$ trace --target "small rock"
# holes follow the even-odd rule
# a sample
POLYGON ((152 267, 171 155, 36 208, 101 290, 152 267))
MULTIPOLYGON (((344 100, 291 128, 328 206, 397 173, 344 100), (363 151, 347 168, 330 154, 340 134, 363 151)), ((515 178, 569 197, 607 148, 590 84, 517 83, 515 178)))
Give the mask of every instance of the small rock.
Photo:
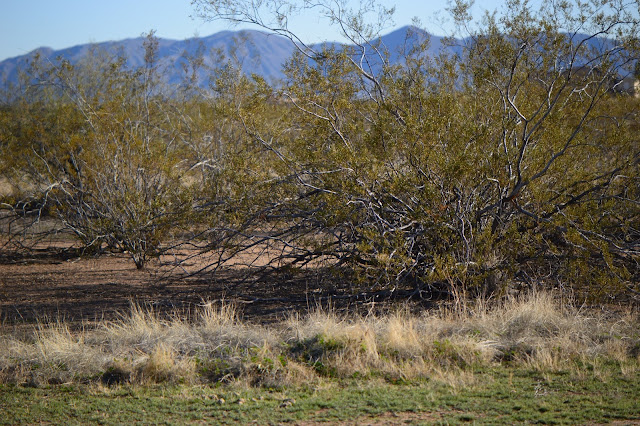
POLYGON ((51 385, 60 385, 64 383, 63 380, 57 377, 53 377, 48 380, 48 384, 51 385))
POLYGON ((295 399, 291 398, 287 398, 289 399, 285 399, 280 405, 281 409, 282 408, 288 407, 296 403, 295 399))
POLYGON ((220 397, 216 394, 213 394, 212 397, 212 399, 216 402, 220 404, 224 404, 226 402, 224 398, 220 397))

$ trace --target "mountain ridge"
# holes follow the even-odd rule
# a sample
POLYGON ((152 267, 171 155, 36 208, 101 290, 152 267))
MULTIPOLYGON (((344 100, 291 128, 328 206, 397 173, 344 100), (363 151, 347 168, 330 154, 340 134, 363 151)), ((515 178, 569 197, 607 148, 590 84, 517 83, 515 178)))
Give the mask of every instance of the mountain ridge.
MULTIPOLYGON (((283 66, 296 49, 292 41, 282 36, 257 30, 244 29, 236 31, 226 30, 206 36, 182 40, 158 38, 158 49, 157 56, 160 63, 166 65, 166 81, 173 84, 178 83, 186 77, 185 65, 188 57, 197 55, 199 49, 206 53, 202 56, 205 67, 214 67, 222 52, 227 58, 234 57, 246 74, 257 74, 271 82, 277 81, 284 78, 283 66)), ((73 63, 77 63, 88 56, 92 49, 96 49, 123 55, 129 67, 135 68, 143 65, 145 53, 143 45, 146 38, 141 36, 117 41, 112 40, 96 43, 87 43, 56 50, 49 47, 40 47, 26 54, 0 61, 0 86, 18 82, 18 70, 27 67, 30 59, 38 52, 43 59, 53 62, 58 58, 66 59, 73 63)), ((431 40, 426 54, 434 58, 443 49, 451 53, 461 53, 460 45, 467 39, 455 39, 453 45, 446 45, 443 38, 413 26, 405 26, 378 37, 389 53, 390 63, 398 63, 402 61, 401 51, 410 46, 411 36, 427 37, 431 40)), ((201 69, 198 74, 199 85, 206 85, 208 80, 205 69, 201 69)), ((323 45, 339 47, 341 43, 328 41, 311 45, 316 48, 323 45)), ((590 43, 615 43, 611 38, 600 41, 596 38, 590 43)), ((380 63, 373 57, 373 68, 378 70, 380 63)))
MULTIPOLYGON (((167 80, 171 83, 179 82, 184 74, 182 66, 185 62, 185 55, 195 55, 199 48, 206 52, 203 58, 205 65, 212 66, 216 60, 216 52, 221 52, 230 57, 234 54, 246 73, 255 73, 269 80, 275 81, 284 78, 283 65, 291 56, 296 48, 290 40, 282 36, 261 31, 244 29, 236 31, 225 30, 210 35, 182 40, 158 38, 158 58, 161 63, 169 64, 167 80)), ((39 53, 42 58, 49 61, 55 61, 58 57, 76 63, 86 57, 92 49, 96 49, 121 54, 126 58, 128 67, 136 67, 144 64, 144 50, 143 45, 145 37, 141 37, 81 44, 57 50, 44 46, 25 54, 0 61, 0 82, 4 84, 18 81, 18 70, 27 66, 30 59, 39 53)), ((380 37, 382 42, 392 54, 393 60, 397 60, 396 52, 400 44, 415 27, 405 26, 380 37)), ((420 31, 431 38, 433 46, 442 47, 442 38, 420 31)), ((324 42, 329 45, 341 45, 337 42, 324 42)))

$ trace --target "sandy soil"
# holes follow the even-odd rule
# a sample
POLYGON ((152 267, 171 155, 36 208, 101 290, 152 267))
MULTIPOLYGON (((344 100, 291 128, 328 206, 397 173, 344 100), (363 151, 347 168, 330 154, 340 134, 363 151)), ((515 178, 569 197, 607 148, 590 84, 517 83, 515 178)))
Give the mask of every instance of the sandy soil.
POLYGON ((32 323, 44 319, 52 320, 61 319, 75 323, 117 318, 119 314, 128 312, 132 303, 148 306, 161 313, 187 313, 195 311, 198 305, 208 301, 234 302, 245 320, 259 322, 269 322, 279 320, 294 312, 303 312, 321 305, 341 309, 371 309, 375 299, 363 301, 361 297, 355 298, 347 280, 327 280, 327 274, 321 270, 311 270, 293 275, 281 274, 259 274, 252 270, 229 265, 217 271, 187 276, 208 263, 208 259, 192 259, 177 268, 165 260, 152 262, 143 270, 138 270, 126 254, 111 254, 98 257, 77 257, 77 254, 61 252, 58 247, 39 250, 23 256, 0 250, 0 319, 4 325, 32 323))

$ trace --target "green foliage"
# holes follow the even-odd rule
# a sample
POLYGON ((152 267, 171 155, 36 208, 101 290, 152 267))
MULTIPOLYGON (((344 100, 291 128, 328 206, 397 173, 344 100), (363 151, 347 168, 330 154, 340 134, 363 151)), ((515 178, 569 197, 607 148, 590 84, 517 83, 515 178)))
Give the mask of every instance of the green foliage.
POLYGON ((8 131, 9 136, 3 150, 12 154, 5 166, 6 173, 17 182, 29 183, 29 198, 37 200, 36 207, 59 219, 67 230, 71 230, 84 247, 94 250, 115 249, 128 252, 137 266, 141 269, 149 257, 157 255, 170 230, 184 223, 191 215, 193 190, 185 179, 187 169, 184 164, 188 139, 179 124, 188 103, 173 99, 163 92, 159 67, 153 62, 158 44, 150 33, 145 44, 147 63, 138 69, 128 69, 124 58, 107 56, 100 52, 93 52, 83 63, 73 65, 63 59, 49 65, 35 58, 27 77, 30 84, 26 86, 20 101, 9 106, 9 112, 15 119, 8 131))
POLYGON ((608 377, 604 385, 599 377, 588 373, 583 379, 573 378, 563 372, 542 375, 523 368, 502 368, 475 371, 475 384, 455 388, 432 381, 392 384, 357 379, 334 381, 330 379, 317 389, 291 388, 278 391, 246 388, 174 385, 160 385, 144 387, 125 385, 107 391, 84 386, 52 386, 40 388, 0 385, 0 399, 7 423, 68 422, 70 418, 82 423, 109 423, 142 422, 146 423, 183 422, 247 423, 253 421, 264 423, 295 422, 338 422, 362 419, 366 422, 379 421, 423 423, 439 422, 455 424, 472 421, 476 423, 556 423, 577 424, 633 421, 640 415, 635 398, 638 392, 638 375, 625 376, 607 366, 608 377))
MULTIPOLYGON (((353 45, 343 48, 302 49, 286 66, 287 81, 281 91, 283 115, 267 122, 252 121, 246 135, 265 148, 271 180, 255 189, 264 191, 266 203, 254 205, 267 217, 287 218, 276 227, 273 236, 294 249, 285 256, 293 263, 327 255, 352 268, 367 286, 390 288, 409 285, 420 291, 444 292, 455 297, 501 292, 514 280, 526 285, 574 285, 584 296, 596 298, 623 293, 637 282, 638 230, 638 100, 612 93, 614 80, 638 59, 638 20, 628 10, 598 5, 546 4, 538 12, 526 3, 513 1, 501 16, 490 16, 466 39, 459 55, 442 55, 435 60, 424 55, 429 42, 412 33, 405 52, 388 52, 373 38, 360 37, 359 29, 365 26, 364 18, 336 3, 334 19, 353 45), (390 54, 401 54, 404 65, 390 65, 390 54), (599 36, 615 38, 613 45, 593 41, 599 36), (316 236, 300 244, 300 234, 316 236)), ((216 16, 252 22, 251 10, 215 2, 195 2, 216 16)), ((452 9, 460 22, 469 22, 462 2, 452 9)), ((273 31, 290 35, 285 25, 273 31)))
MULTIPOLYGON (((638 124, 640 100, 613 91, 618 77, 630 73, 638 60, 638 17, 615 1, 593 4, 544 2, 539 8, 514 0, 499 14, 489 14, 475 26, 467 2, 457 1, 450 10, 463 31, 459 48, 432 58, 427 55, 430 40, 420 31, 409 31, 403 52, 388 52, 376 37, 392 12, 368 3, 353 11, 342 2, 313 3, 352 44, 347 46, 301 46, 285 66, 286 81, 271 85, 259 77, 243 72, 239 48, 212 70, 209 91, 197 91, 189 74, 180 90, 163 86, 161 66, 155 62, 157 43, 151 33, 146 42, 146 64, 136 69, 127 68, 125 59, 95 52, 84 64, 74 65, 62 60, 50 66, 35 59, 19 97, 1 109, 0 174, 24 192, 22 204, 58 218, 86 248, 127 250, 139 267, 169 244, 191 243, 210 253, 225 247, 221 260, 257 249, 272 253, 268 263, 290 274, 308 265, 327 264, 354 277, 354 286, 394 291, 402 287, 425 293, 462 297, 505 293, 508 286, 571 286, 582 296, 595 299, 637 291, 640 217, 638 124), (368 21, 368 11, 381 9, 379 20, 368 21)), ((274 22, 262 19, 248 2, 194 1, 197 11, 207 16, 257 24, 296 41, 282 12, 302 10, 313 5, 283 1, 264 5, 274 22)), ((203 66, 196 56, 192 67, 203 66)))

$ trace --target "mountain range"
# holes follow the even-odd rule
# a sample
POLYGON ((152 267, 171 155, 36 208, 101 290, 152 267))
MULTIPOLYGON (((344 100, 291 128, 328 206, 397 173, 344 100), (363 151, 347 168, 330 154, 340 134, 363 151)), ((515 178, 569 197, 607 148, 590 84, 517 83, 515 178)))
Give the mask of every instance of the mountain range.
MULTIPOLYGON (((207 83, 206 68, 215 66, 222 54, 227 58, 234 57, 245 73, 259 75, 272 82, 284 78, 283 66, 293 53, 296 48, 290 40, 282 36, 253 30, 242 30, 238 31, 224 31, 205 37, 197 37, 182 41, 158 38, 157 62, 166 67, 164 75, 168 83, 177 83, 183 80, 188 57, 192 57, 201 51, 205 67, 199 71, 198 82, 202 85, 207 83)), ((144 64, 145 53, 144 44, 146 37, 139 37, 119 41, 85 44, 59 50, 43 47, 21 56, 10 58, 0 62, 0 86, 17 81, 19 70, 27 67, 30 59, 36 54, 46 61, 55 62, 57 58, 66 59, 72 63, 76 63, 87 57, 93 49, 119 54, 127 58, 127 65, 134 68, 144 64)), ((410 49, 414 41, 429 36, 430 42, 426 55, 435 56, 443 50, 453 53, 461 53, 461 46, 469 40, 453 40, 453 43, 445 44, 443 37, 429 34, 413 26, 406 26, 380 37, 381 42, 389 52, 391 64, 403 61, 400 52, 410 49)), ((588 41, 589 46, 598 49, 609 48, 617 43, 612 39, 602 38, 595 38, 588 41)), ((587 36, 577 33, 574 37, 574 43, 582 40, 587 36)), ((328 46, 341 46, 337 43, 326 42, 328 46)), ((373 60, 374 70, 380 66, 373 60)), ((311 47, 317 48, 323 45, 315 45, 311 47)))
MULTIPOLYGON (((285 37, 253 30, 241 30, 239 31, 222 31, 206 37, 197 37, 186 40, 175 40, 158 38, 158 49, 157 56, 159 63, 167 65, 166 78, 170 83, 180 81, 184 75, 185 56, 194 55, 202 50, 205 65, 213 66, 221 51, 227 58, 235 55, 244 72, 258 74, 270 82, 283 78, 283 65, 293 54, 295 47, 292 42, 285 37)), ((128 66, 135 67, 144 64, 145 51, 143 46, 145 36, 117 41, 112 41, 79 45, 59 50, 43 47, 37 49, 25 55, 6 59, 0 63, 0 83, 13 82, 17 81, 19 69, 27 67, 30 59, 39 54, 42 59, 54 62, 58 57, 76 63, 89 55, 92 49, 121 54, 126 57, 128 66)), ((407 26, 380 37, 381 41, 391 54, 391 62, 399 60, 398 51, 405 45, 408 35, 415 31, 422 31, 407 26)), ((441 37, 430 35, 429 54, 436 54, 443 46, 441 37)), ((423 32, 418 34, 422 36, 427 35, 423 32)))

